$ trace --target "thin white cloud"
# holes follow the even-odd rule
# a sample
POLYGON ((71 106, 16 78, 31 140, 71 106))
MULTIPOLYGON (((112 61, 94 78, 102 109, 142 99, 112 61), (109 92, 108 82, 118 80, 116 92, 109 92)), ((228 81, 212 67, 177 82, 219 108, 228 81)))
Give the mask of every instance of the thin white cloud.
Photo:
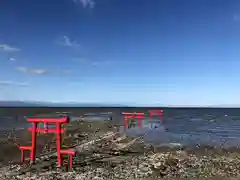
POLYGON ((95 66, 99 65, 99 62, 96 62, 86 58, 74 58, 73 60, 77 62, 83 64, 81 65, 86 65, 95 66))
POLYGON ((22 87, 29 86, 29 83, 27 82, 17 82, 19 83, 14 83, 17 85, 22 87))
POLYGON ((89 63, 89 60, 85 58, 74 58, 72 59, 76 62, 83 63, 89 63))
POLYGON ((11 81, 0 81, 0 86, 5 86, 13 84, 13 82, 11 81))
POLYGON ((63 46, 72 48, 76 48, 80 47, 80 45, 74 41, 72 41, 68 36, 64 36, 60 39, 59 44, 63 46))
POLYGON ((9 46, 11 45, 4 44, 0 44, 0 49, 2 49, 4 51, 11 52, 15 52, 20 51, 20 49, 15 47, 9 46))
POLYGON ((70 69, 65 69, 61 71, 64 72, 62 73, 68 74, 72 73, 72 70, 70 69))
POLYGON ((13 85, 20 86, 27 86, 30 84, 26 82, 21 82, 7 81, 0 81, 0 86, 9 86, 13 85))
POLYGON ((93 62, 92 61, 91 66, 98 66, 100 64, 97 62, 93 62))
POLYGON ((89 64, 92 66, 97 66, 106 65, 112 62, 110 61, 94 61, 89 64))
POLYGON ((240 21, 240 14, 236 14, 233 16, 233 20, 236 21, 240 21))
POLYGON ((16 69, 21 72, 30 74, 41 75, 47 74, 49 72, 45 69, 38 69, 23 67, 17 67, 16 69))
POLYGON ((77 3, 81 3, 84 8, 94 8, 95 4, 95 1, 93 0, 73 0, 73 2, 77 4, 77 3))
POLYGON ((63 36, 63 45, 68 47, 72 47, 74 45, 71 41, 69 37, 65 36, 63 36))
POLYGON ((84 65, 92 66, 96 66, 107 65, 111 63, 111 61, 104 60, 102 61, 95 61, 91 59, 83 58, 74 58, 73 60, 76 62, 80 63, 84 65))
POLYGON ((16 61, 16 59, 12 57, 11 58, 10 56, 9 61, 16 61))

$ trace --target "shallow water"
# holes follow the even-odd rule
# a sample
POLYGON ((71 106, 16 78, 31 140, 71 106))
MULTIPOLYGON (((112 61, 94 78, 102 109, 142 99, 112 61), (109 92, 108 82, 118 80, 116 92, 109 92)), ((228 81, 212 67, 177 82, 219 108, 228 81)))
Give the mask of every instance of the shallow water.
MULTIPOLYGON (((178 143, 189 146, 205 145, 217 147, 223 147, 227 148, 232 147, 240 147, 240 118, 235 120, 231 119, 231 117, 227 116, 227 119, 224 115, 222 118, 218 118, 213 120, 206 119, 198 117, 199 118, 191 118, 173 119, 175 118, 164 119, 161 124, 157 123, 159 128, 153 128, 150 126, 145 126, 141 128, 136 127, 125 130, 126 135, 135 136, 143 135, 145 140, 156 143, 178 143)), ((144 123, 156 124, 152 120, 144 123)))
MULTIPOLYGON (((187 108, 183 109, 177 108, 164 108, 163 120, 156 119, 150 120, 146 118, 144 122, 143 127, 140 129, 137 127, 126 130, 123 132, 129 135, 134 136, 144 135, 145 140, 150 141, 156 143, 179 143, 190 146, 203 145, 217 146, 232 147, 240 146, 240 108, 193 108, 191 109, 187 108), (153 124, 149 124, 150 121, 153 124)), ((20 118, 15 116, 16 117, 9 117, 2 119, 0 129, 15 128, 22 128, 30 125, 26 123, 23 124, 24 121, 20 118), (14 125, 12 124, 13 120, 11 119, 18 119, 14 125)), ((103 115, 99 116, 99 115, 90 114, 92 120, 97 120, 106 119, 103 115)), ((148 110, 146 109, 142 110, 143 109, 131 109, 132 112, 144 112, 148 110)), ((122 117, 115 119, 117 122, 124 121, 122 117)), ((119 112, 126 111, 119 108, 119 112)), ((131 110, 125 110, 128 112, 131 110)))

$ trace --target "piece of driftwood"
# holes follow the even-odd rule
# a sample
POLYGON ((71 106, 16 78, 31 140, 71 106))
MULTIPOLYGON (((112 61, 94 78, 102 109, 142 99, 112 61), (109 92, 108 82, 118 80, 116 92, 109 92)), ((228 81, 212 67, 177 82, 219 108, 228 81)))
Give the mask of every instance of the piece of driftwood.
POLYGON ((111 157, 111 155, 107 155, 109 154, 105 155, 101 155, 100 157, 94 157, 88 158, 82 161, 78 162, 75 163, 75 165, 79 167, 80 165, 80 167, 84 166, 89 165, 89 164, 102 159, 111 157))
MULTIPOLYGON (((124 162, 130 156, 125 156, 125 155, 134 153, 138 153, 139 152, 126 151, 122 150, 124 151, 115 152, 117 151, 101 152, 100 151, 97 155, 97 156, 91 153, 85 153, 81 155, 84 157, 88 157, 81 161, 76 159, 73 165, 75 167, 80 167, 90 165, 88 164, 96 162, 99 163, 104 163, 108 162, 117 164, 118 163, 124 162), (89 158, 89 155, 93 155, 91 156, 89 158)), ((33 164, 19 170, 19 171, 8 174, 11 176, 21 175, 26 173, 29 172, 34 172, 38 171, 39 172, 45 170, 46 171, 52 168, 55 168, 56 163, 56 159, 54 158, 52 158, 46 161, 42 161, 42 162, 37 164, 33 164)))
MULTIPOLYGON (((37 159, 36 164, 29 165, 20 169, 20 170, 16 172, 16 171, 11 173, 10 176, 20 175, 28 172, 35 171, 40 171, 45 168, 48 168, 56 164, 56 157, 55 159, 56 153, 47 153, 45 154, 40 154, 42 155, 38 158, 37 159)), ((83 158, 84 154, 85 154, 85 158, 87 154, 83 152, 88 146, 93 145, 109 138, 110 138, 117 134, 115 133, 106 133, 106 134, 98 138, 76 146, 72 148, 74 149, 78 149, 76 150, 81 151, 81 155, 83 158)), ((80 166, 84 166, 84 164, 88 165, 87 164, 92 162, 100 158, 109 157, 112 155, 104 153, 98 157, 91 157, 84 160, 80 162, 73 164, 80 166)), ((92 155, 92 153, 91 153, 87 155, 92 155)))
POLYGON ((94 150, 93 153, 100 154, 108 154, 118 156, 123 156, 129 154, 138 154, 142 152, 129 150, 128 149, 124 150, 125 149, 121 150, 114 150, 108 149, 110 150, 105 151, 107 150, 101 151, 103 150, 94 150))
MULTIPOLYGON (((95 162, 98 163, 111 163, 115 164, 124 162, 131 155, 140 153, 141 152, 131 150, 127 149, 137 141, 140 137, 134 139, 127 143, 121 143, 120 145, 112 147, 111 146, 112 143, 111 140, 104 145, 97 149, 97 145, 97 144, 101 144, 102 140, 107 140, 117 134, 115 133, 108 133, 101 137, 94 140, 92 140, 80 145, 75 145, 77 146, 73 149, 76 149, 81 152, 74 159, 73 164, 73 168, 76 167, 83 167, 95 162), (87 151, 88 147, 92 145, 94 145, 95 148, 88 150, 87 151)), ((47 153, 49 154, 44 154, 40 157, 38 162, 37 163, 27 167, 23 168, 16 172, 11 173, 10 176, 14 176, 24 174, 24 173, 36 171, 40 172, 46 171, 53 168, 56 168, 56 160, 55 153, 47 153)), ((126 139, 121 137, 117 139, 119 140, 126 139)), ((115 143, 120 142, 115 140, 115 143)))
POLYGON ((28 172, 33 172, 40 171, 45 168, 48 169, 54 166, 55 164, 56 166, 56 160, 54 159, 53 161, 53 159, 49 161, 45 161, 38 164, 30 164, 29 166, 21 168, 19 171, 16 171, 9 174, 9 176, 13 176, 20 175, 24 174, 28 172))
POLYGON ((137 140, 141 138, 142 137, 138 137, 134 139, 127 143, 121 143, 117 144, 117 148, 114 150, 121 150, 129 147, 134 144, 137 140))
MULTIPOLYGON (((93 144, 101 142, 103 140, 105 140, 114 136, 118 134, 117 133, 109 132, 105 134, 104 135, 99 137, 99 138, 88 141, 86 143, 82 143, 76 144, 72 146, 71 150, 77 150, 77 152, 81 152, 82 154, 82 150, 83 151, 88 147, 93 144)), ((49 152, 50 153, 45 153, 40 155, 40 158, 37 158, 37 162, 44 160, 44 159, 56 156, 56 152, 49 152)), ((52 151, 56 150, 54 149, 52 149, 52 151)), ((29 158, 26 159, 29 160, 29 158)))
POLYGON ((103 158, 95 161, 97 162, 104 163, 108 163, 119 164, 124 162, 130 157, 128 156, 115 156, 113 157, 103 158))

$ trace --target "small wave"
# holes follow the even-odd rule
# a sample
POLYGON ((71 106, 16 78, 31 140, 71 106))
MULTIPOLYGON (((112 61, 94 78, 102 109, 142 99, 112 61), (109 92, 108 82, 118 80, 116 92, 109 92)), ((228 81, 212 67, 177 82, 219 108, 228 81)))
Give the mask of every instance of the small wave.
POLYGON ((190 121, 203 121, 205 119, 201 118, 191 118, 190 121))

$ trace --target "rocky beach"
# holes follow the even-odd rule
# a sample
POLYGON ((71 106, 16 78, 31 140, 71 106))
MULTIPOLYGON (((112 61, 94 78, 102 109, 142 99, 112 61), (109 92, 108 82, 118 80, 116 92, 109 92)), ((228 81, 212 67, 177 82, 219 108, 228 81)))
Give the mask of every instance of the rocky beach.
POLYGON ((54 135, 39 135, 38 146, 38 156, 36 164, 32 165, 26 164, 20 165, 20 153, 15 144, 29 144, 30 134, 24 131, 14 131, 3 133, 1 139, 1 157, 0 180, 20 179, 29 180, 33 179, 46 180, 74 180, 88 180, 93 179, 97 180, 110 179, 140 179, 144 180, 163 179, 179 180, 184 179, 197 179, 201 180, 205 179, 232 180, 236 180, 240 179, 240 154, 237 148, 229 150, 219 148, 201 147, 191 148, 174 145, 169 146, 153 145, 143 141, 143 137, 128 137, 119 132, 118 128, 107 121, 102 122, 92 121, 94 122, 75 121, 66 127, 67 131, 64 137, 64 146, 68 148, 72 148, 77 151, 77 155, 73 160, 73 169, 70 169, 65 165, 61 168, 57 166, 55 151, 54 135))

